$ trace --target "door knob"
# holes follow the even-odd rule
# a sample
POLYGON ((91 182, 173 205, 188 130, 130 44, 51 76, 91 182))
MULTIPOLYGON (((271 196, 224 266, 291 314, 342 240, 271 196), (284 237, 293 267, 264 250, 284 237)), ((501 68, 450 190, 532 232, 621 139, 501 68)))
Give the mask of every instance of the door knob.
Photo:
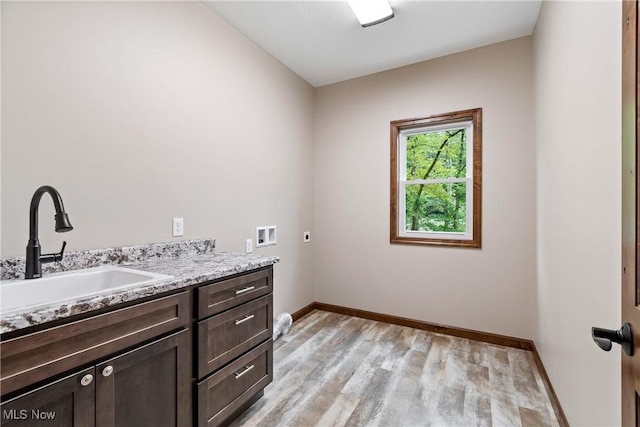
POLYGON ((612 347, 612 342, 614 342, 621 345, 623 350, 628 356, 632 356, 634 351, 633 336, 631 329, 631 325, 626 321, 619 330, 610 330, 596 327, 592 327, 592 337, 595 343, 604 351, 610 351, 612 347))

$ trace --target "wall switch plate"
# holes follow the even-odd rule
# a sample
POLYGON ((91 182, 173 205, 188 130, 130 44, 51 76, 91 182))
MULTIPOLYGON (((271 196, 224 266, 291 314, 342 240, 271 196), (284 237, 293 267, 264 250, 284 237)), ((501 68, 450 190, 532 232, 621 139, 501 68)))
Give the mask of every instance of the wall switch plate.
POLYGON ((246 239, 245 242, 245 252, 248 253, 252 253, 253 249, 253 240, 251 239, 246 239))
POLYGON ((311 235, 310 231, 305 231, 303 234, 303 242, 310 242, 311 240, 311 235))
POLYGON ((185 235, 184 234, 184 219, 182 218, 174 218, 172 219, 173 229, 173 234, 172 232, 173 237, 177 237, 185 235))

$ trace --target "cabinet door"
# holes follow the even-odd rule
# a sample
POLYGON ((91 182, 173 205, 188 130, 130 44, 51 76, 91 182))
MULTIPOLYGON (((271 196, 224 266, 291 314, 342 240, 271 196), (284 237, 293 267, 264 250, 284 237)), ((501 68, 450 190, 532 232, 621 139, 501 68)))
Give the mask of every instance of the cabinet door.
POLYGON ((22 426, 34 426, 43 425, 55 427, 89 427, 94 426, 95 404, 94 396, 95 370, 91 368, 76 373, 43 386, 32 391, 3 402, 1 403, 2 418, 1 425, 5 427, 22 426))
POLYGON ((120 427, 124 426, 149 427, 177 427, 191 426, 190 362, 190 343, 188 331, 184 330, 114 358, 96 366, 96 427, 120 427))

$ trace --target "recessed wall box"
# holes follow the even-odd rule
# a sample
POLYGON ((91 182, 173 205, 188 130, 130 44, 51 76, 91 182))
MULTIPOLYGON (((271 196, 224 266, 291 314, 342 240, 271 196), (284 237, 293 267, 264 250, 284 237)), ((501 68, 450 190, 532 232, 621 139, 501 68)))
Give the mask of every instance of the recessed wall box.
POLYGON ((256 228, 256 242, 255 247, 261 247, 265 246, 274 245, 277 243, 277 237, 276 226, 260 226, 256 228))

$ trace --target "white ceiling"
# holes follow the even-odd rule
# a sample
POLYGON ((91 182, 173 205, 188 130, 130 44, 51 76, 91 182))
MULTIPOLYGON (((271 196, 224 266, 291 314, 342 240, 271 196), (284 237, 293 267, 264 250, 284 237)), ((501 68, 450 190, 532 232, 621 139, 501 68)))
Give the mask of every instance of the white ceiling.
POLYGON ((284 1, 262 0, 215 0, 202 2, 289 68, 315 87, 342 81, 470 49, 532 34, 542 1, 461 1, 389 0, 396 15, 393 19, 371 27, 361 28, 346 0, 292 0, 284 1))

